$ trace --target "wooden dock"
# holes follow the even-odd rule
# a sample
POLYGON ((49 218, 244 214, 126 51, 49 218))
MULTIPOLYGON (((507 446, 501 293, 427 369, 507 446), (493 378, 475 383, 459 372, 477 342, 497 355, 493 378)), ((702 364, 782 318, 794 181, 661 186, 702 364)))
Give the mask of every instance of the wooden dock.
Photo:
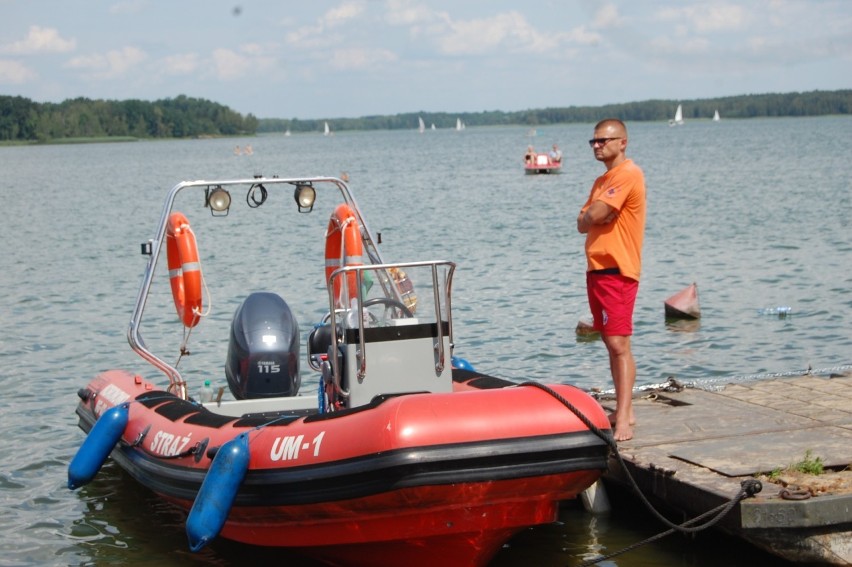
MULTIPOLYGON (((634 400, 637 423, 633 440, 618 443, 619 453, 645 496, 663 509, 675 512, 670 519, 684 521, 718 506, 736 496, 744 479, 760 477, 763 489, 754 497, 743 500, 717 527, 767 551, 793 562, 852 565, 852 380, 852 374, 823 377, 813 375, 730 384, 717 391, 687 388, 637 394, 634 400), (804 460, 820 458, 828 473, 818 476, 800 475, 792 480, 782 473, 781 478, 798 484, 785 487, 759 476, 804 460)), ((628 480, 614 457, 604 478, 614 509, 619 506, 612 494, 632 494, 623 490, 628 480)), ((614 402, 601 398, 602 405, 611 411, 614 402)))

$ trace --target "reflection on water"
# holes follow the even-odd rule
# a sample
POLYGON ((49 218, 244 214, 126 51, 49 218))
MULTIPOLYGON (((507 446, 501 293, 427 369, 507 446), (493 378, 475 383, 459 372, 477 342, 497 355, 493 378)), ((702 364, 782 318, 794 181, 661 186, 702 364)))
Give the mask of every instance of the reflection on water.
POLYGON ((671 332, 690 333, 694 333, 700 330, 701 326, 700 319, 682 319, 666 318, 666 329, 671 332))
MULTIPOLYGON (((609 557, 595 564, 605 567, 674 566, 703 566, 750 567, 757 564, 763 567, 790 567, 790 563, 756 549, 738 540, 709 531, 687 536, 674 534, 658 538, 667 529, 646 510, 632 503, 626 503, 610 514, 596 516, 589 514, 576 501, 562 505, 557 523, 524 531, 503 548, 489 567, 504 567, 533 564, 537 567, 572 567, 609 557), (653 538, 657 540, 643 545, 637 545, 653 538)), ((625 500, 619 496, 619 503, 625 500)))

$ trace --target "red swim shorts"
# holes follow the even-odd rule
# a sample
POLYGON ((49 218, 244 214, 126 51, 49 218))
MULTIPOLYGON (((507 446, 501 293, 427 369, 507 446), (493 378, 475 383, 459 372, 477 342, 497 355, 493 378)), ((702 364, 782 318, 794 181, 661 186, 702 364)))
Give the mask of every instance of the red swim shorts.
POLYGON ((639 282, 618 274, 602 274, 587 272, 587 290, 589 305, 593 316, 595 329, 608 336, 630 336, 633 332, 633 313, 639 282))

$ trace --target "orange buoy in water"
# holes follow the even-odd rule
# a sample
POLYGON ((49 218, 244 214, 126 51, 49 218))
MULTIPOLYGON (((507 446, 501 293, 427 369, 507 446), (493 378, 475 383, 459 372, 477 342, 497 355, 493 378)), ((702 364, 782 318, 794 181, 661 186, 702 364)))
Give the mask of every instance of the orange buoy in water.
POLYGON ((669 318, 686 319, 696 319, 700 318, 700 309, 697 289, 697 285, 693 283, 682 290, 666 299, 664 303, 665 316, 669 318))

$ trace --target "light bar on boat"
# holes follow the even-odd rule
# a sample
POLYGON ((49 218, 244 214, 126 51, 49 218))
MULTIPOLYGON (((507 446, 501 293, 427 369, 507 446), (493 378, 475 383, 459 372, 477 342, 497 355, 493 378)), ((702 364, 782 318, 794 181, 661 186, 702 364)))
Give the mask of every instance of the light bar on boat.
POLYGON ((219 185, 206 194, 206 204, 211 210, 212 214, 224 212, 226 215, 230 207, 231 199, 229 192, 219 185))
POLYGON ((316 191, 312 185, 296 185, 294 196, 299 212, 311 212, 316 198, 316 191))

